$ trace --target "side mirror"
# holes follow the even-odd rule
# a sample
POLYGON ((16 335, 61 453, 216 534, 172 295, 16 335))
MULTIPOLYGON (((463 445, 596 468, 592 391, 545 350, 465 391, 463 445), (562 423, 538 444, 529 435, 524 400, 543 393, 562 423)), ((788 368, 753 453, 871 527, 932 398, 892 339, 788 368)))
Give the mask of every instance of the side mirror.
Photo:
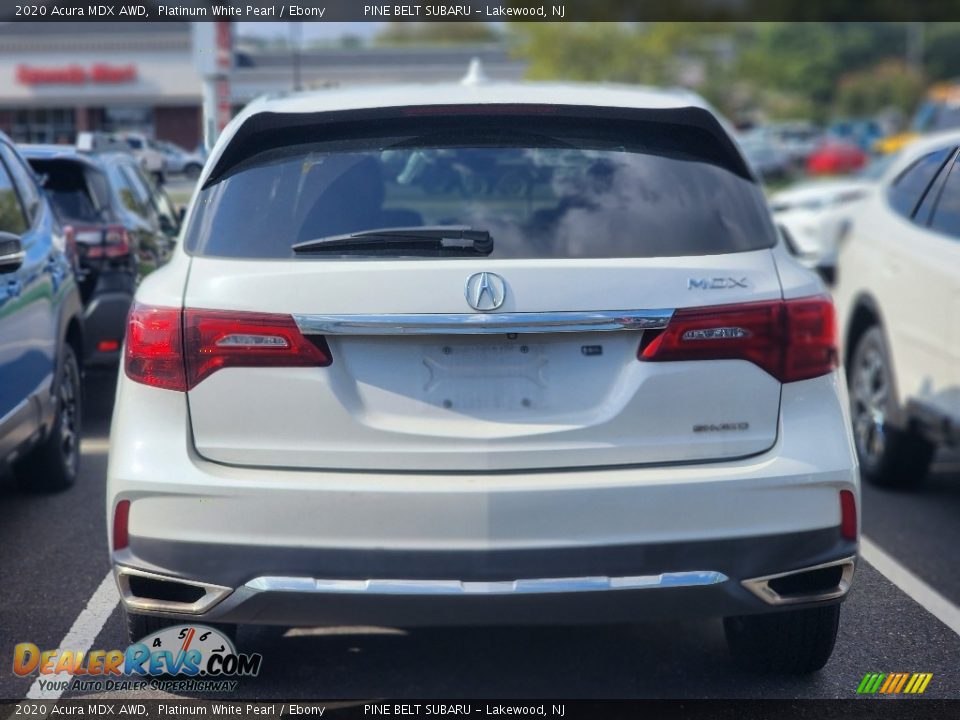
POLYGON ((0 273, 10 273, 19 269, 24 261, 25 256, 20 237, 11 233, 4 232, 0 232, 0 273))

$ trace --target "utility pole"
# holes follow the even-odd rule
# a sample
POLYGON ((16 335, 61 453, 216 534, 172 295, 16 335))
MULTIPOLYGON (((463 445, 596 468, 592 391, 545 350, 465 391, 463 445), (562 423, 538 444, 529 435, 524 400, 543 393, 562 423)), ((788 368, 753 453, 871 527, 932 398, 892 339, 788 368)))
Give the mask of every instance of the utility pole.
POLYGON ((924 54, 925 32, 924 23, 920 22, 908 22, 906 25, 906 44, 905 63, 908 68, 922 73, 924 66, 924 54))
POLYGON ((301 75, 301 53, 302 23, 296 22, 290 24, 290 34, 292 50, 293 86, 293 91, 298 91, 302 90, 301 75))
POLYGON ((205 148, 209 149, 232 116, 230 81, 230 73, 233 62, 233 32, 232 23, 225 21, 191 23, 194 61, 202 80, 203 106, 202 128, 205 148))

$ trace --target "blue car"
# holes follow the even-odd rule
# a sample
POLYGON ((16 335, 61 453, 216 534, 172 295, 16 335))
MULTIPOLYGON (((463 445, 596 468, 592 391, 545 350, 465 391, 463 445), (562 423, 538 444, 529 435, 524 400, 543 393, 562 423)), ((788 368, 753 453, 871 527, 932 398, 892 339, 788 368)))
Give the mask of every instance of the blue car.
POLYGON ((0 132, 0 464, 11 466, 22 488, 39 491, 63 490, 74 483, 78 474, 81 421, 81 373, 78 359, 83 349, 82 306, 74 274, 75 261, 69 242, 34 174, 8 138, 0 132))

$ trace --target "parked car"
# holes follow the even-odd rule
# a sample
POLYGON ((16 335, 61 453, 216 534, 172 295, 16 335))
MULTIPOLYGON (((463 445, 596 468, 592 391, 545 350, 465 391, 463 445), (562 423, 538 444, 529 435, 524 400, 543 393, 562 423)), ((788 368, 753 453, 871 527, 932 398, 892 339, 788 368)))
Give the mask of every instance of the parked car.
POLYGON ((874 150, 881 153, 895 153, 912 141, 925 134, 952 130, 960 128, 960 82, 954 81, 937 84, 931 87, 924 100, 918 108, 907 131, 885 136, 874 143, 874 150))
POLYGON ((165 141, 157 141, 156 145, 164 154, 164 164, 165 172, 171 175, 182 175, 191 180, 196 180, 199 176, 205 160, 199 153, 192 153, 172 143, 165 141))
POLYGON ((960 337, 955 329, 960 304, 960 163, 957 158, 960 131, 920 139, 906 148, 884 174, 875 190, 849 208, 846 231, 840 246, 836 296, 843 324, 844 356, 849 384, 854 436, 863 476, 869 481, 884 486, 913 486, 925 476, 938 446, 960 442, 960 337))
POLYGON ((166 155, 158 146, 156 142, 139 133, 116 133, 100 131, 86 131, 78 134, 76 147, 80 150, 86 152, 119 152, 132 154, 139 162, 143 170, 152 176, 158 183, 162 184, 166 168, 166 155))
POLYGON ((0 465, 12 466, 20 486, 34 491, 64 490, 76 481, 80 458, 81 406, 80 363, 83 341, 80 298, 73 272, 73 260, 68 238, 32 173, 7 136, 0 132, 0 379, 0 465))
POLYGON ((827 662, 856 562, 858 478, 836 358, 833 307, 818 277, 796 263, 779 242, 761 190, 736 145, 704 101, 692 93, 588 85, 478 84, 327 91, 253 103, 222 134, 200 179, 202 187, 170 263, 141 283, 131 314, 112 427, 107 496, 112 558, 132 639, 174 622, 377 625, 610 623, 666 616, 723 616, 731 650, 743 663, 807 673, 827 662), (453 157, 467 183, 439 183, 453 157))
POLYGON ((843 118, 834 120, 827 128, 827 137, 839 142, 847 143, 857 146, 864 154, 872 151, 877 141, 886 134, 884 127, 879 119, 867 117, 868 118, 843 118))
POLYGON ((789 177, 793 169, 791 157, 762 133, 758 131, 742 134, 738 139, 741 150, 746 158, 749 165, 756 174, 766 181, 784 180, 789 177))
POLYGON ((771 123, 762 127, 761 132, 781 151, 786 154, 794 167, 801 169, 805 167, 808 158, 819 146, 824 138, 824 131, 816 125, 807 121, 790 121, 784 122, 771 123))
POLYGON ((114 365, 119 361, 127 314, 135 289, 141 278, 159 266, 168 255, 179 224, 169 205, 143 173, 136 159, 125 153, 84 153, 67 146, 26 146, 22 150, 33 169, 42 179, 46 191, 61 222, 74 228, 79 258, 79 283, 84 307, 85 341, 82 356, 87 366, 114 365))
POLYGON ((807 172, 811 175, 836 175, 850 173, 861 169, 868 164, 868 155, 856 144, 850 141, 833 138, 824 142, 807 160, 807 172))
POLYGON ((844 212, 848 204, 865 196, 874 186, 895 156, 889 155, 874 160, 862 170, 846 178, 807 180, 791 186, 770 196, 769 201, 775 221, 785 234, 791 250, 802 265, 818 270, 829 284, 833 283, 836 272, 837 240, 845 225, 844 212))
POLYGON ((149 174, 160 184, 164 183, 166 170, 166 154, 156 141, 140 133, 127 132, 120 133, 120 137, 125 141, 129 149, 139 161, 143 170, 149 174))

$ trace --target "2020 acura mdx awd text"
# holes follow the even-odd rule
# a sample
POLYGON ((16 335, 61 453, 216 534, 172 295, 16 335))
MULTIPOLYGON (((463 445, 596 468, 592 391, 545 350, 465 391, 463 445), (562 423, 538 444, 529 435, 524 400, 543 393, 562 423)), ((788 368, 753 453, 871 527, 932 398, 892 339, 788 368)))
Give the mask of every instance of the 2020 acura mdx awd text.
POLYGON ((689 93, 623 87, 493 84, 325 91, 254 103, 232 121, 210 156, 174 257, 141 284, 130 316, 111 438, 107 496, 112 558, 133 638, 185 619, 209 623, 426 625, 620 622, 670 616, 723 616, 731 651, 743 661, 794 672, 817 670, 830 656, 858 550, 858 476, 836 351, 833 307, 817 277, 797 265, 778 242, 761 190, 723 126, 701 99, 689 93))

